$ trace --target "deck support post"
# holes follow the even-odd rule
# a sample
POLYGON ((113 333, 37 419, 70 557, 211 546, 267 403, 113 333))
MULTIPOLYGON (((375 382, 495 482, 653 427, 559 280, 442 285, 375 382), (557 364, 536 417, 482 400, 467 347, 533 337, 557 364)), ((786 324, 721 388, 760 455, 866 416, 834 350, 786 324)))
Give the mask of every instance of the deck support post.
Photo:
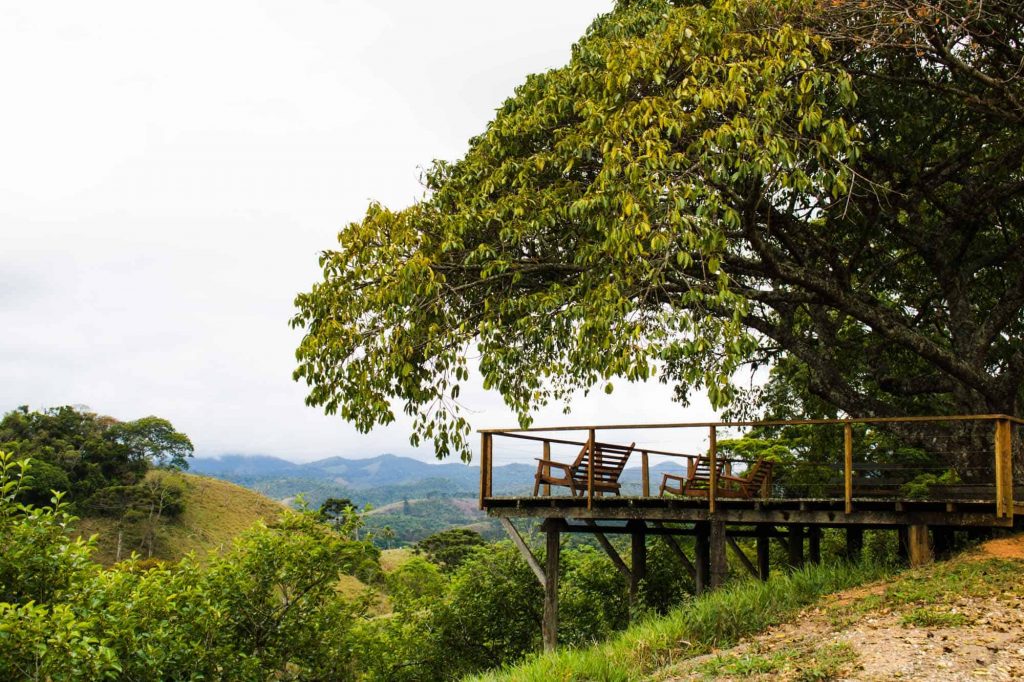
POLYGON ((929 539, 928 526, 923 524, 914 524, 907 527, 909 560, 911 567, 923 566, 933 561, 932 549, 929 543, 929 539))
POLYGON ((909 531, 908 526, 897 526, 897 555, 900 561, 909 561, 909 531))
POLYGON ((768 580, 770 573, 770 527, 765 525, 758 525, 756 531, 757 531, 756 544, 758 577, 763 581, 768 580))
POLYGON ((716 589, 725 583, 728 569, 726 551, 727 541, 724 521, 712 520, 710 524, 709 542, 710 556, 710 589, 716 589))
POLYGON ((788 552, 788 563, 793 568, 798 568, 802 566, 804 562, 804 529, 802 525, 796 524, 789 525, 788 552))
POLYGON ((813 564, 819 564, 821 561, 821 552, 820 548, 821 542, 821 528, 817 526, 810 526, 808 529, 808 547, 809 561, 813 564))
POLYGON ((560 523, 553 519, 544 523, 546 534, 546 564, 544 588, 544 603, 542 629, 543 646, 544 652, 553 652, 557 646, 558 612, 557 598, 558 594, 560 547, 560 523))
POLYGON ((849 526, 846 530, 846 559, 852 561, 861 561, 863 552, 864 528, 857 526, 849 526))
POLYGON ((995 422, 995 474, 996 496, 996 518, 1007 518, 1012 519, 1014 514, 1013 491, 1013 439, 1011 422, 1005 419, 1000 419, 995 422))
POLYGON ((696 535, 695 540, 696 569, 695 584, 696 595, 704 594, 710 587, 710 525, 706 522, 698 522, 695 526, 696 535))
POLYGON ((630 602, 634 605, 638 604, 640 593, 641 583, 646 577, 647 552, 646 543, 646 527, 643 521, 634 521, 629 523, 631 544, 631 565, 629 587, 630 602))

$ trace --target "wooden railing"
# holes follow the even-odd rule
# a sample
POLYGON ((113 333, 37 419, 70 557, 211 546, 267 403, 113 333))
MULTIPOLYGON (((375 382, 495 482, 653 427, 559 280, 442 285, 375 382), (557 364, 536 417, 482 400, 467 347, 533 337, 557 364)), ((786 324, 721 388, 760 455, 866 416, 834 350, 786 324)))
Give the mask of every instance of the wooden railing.
MULTIPOLYGON (((652 424, 625 424, 573 426, 521 429, 485 429, 480 431, 481 439, 480 460, 481 464, 480 505, 484 509, 486 499, 493 496, 494 438, 498 437, 538 442, 542 445, 542 460, 550 462, 552 445, 569 445, 590 448, 588 460, 586 499, 588 508, 592 508, 595 494, 594 483, 594 449, 599 432, 706 428, 708 443, 707 457, 710 468, 710 478, 707 496, 709 512, 715 512, 718 499, 718 465, 722 463, 723 473, 729 473, 733 464, 751 462, 744 459, 720 457, 718 445, 718 430, 728 428, 842 425, 843 431, 842 483, 845 514, 854 512, 855 489, 854 478, 857 467, 854 461, 854 425, 886 425, 923 423, 986 422, 993 424, 993 475, 996 517, 1003 519, 1012 518, 1014 510, 1013 441, 1013 427, 1024 423, 1023 419, 1001 414, 976 415, 848 418, 844 419, 813 419, 758 421, 734 421, 652 424), (555 434, 565 432, 586 432, 586 441, 570 440, 542 434, 555 434)), ((685 459, 687 475, 692 470, 699 455, 637 447, 641 460, 641 487, 644 498, 651 494, 649 457, 653 455, 685 459)), ((550 485, 545 485, 545 494, 550 496, 550 485)))

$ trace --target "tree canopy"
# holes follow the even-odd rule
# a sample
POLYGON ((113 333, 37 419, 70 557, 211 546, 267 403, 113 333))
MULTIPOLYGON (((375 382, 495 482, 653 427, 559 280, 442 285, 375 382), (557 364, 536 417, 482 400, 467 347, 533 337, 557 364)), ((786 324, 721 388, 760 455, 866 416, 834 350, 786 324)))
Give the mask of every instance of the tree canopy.
POLYGON ((395 403, 415 418, 413 440, 433 438, 439 456, 468 453, 467 425, 457 400, 475 355, 486 387, 497 389, 526 425, 532 409, 582 389, 656 378, 676 386, 679 399, 702 387, 719 408, 737 400, 733 379, 742 366, 790 361, 806 391, 845 413, 880 415, 951 411, 1019 413, 1024 366, 1024 202, 1024 13, 1015 2, 888 0, 873 3, 747 0, 696 2, 633 0, 598 18, 577 45, 567 66, 528 77, 459 161, 436 161, 425 174, 426 195, 402 211, 371 204, 365 218, 342 229, 338 248, 322 254, 323 280, 297 298, 294 325, 305 328, 295 376, 309 385, 308 401, 365 429, 393 420, 395 403))

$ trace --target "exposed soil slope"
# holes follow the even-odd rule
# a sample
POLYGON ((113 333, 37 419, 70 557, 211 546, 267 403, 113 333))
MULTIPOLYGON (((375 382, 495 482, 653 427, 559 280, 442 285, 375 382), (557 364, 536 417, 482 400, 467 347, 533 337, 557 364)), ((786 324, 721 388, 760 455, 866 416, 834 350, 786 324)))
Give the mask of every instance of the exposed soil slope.
POLYGON ((994 540, 954 560, 903 573, 892 581, 843 592, 808 610, 791 623, 770 630, 735 647, 690 660, 659 672, 653 679, 660 680, 1020 680, 1024 674, 1024 535, 994 540))

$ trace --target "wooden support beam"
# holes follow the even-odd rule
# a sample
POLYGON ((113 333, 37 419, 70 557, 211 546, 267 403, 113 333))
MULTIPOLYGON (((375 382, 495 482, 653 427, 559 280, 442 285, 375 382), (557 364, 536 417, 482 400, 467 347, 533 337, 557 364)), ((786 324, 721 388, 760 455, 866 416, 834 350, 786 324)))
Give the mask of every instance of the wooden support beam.
POLYGON ((726 553, 726 539, 725 522, 717 520, 710 521, 710 588, 715 589, 722 586, 727 578, 728 568, 726 553))
POLYGON ((853 498, 853 435, 852 424, 848 422, 844 424, 844 479, 845 511, 846 515, 852 513, 853 509, 852 496, 853 498))
POLYGON ((727 544, 731 548, 735 555, 752 576, 756 578, 760 578, 758 569, 753 564, 742 549, 735 540, 734 538, 727 534, 726 536, 727 544))
POLYGON ((767 526, 757 526, 758 533, 756 541, 758 570, 758 577, 763 581, 768 580, 770 573, 770 536, 769 531, 774 530, 767 526))
POLYGON ((639 603, 641 583, 646 577, 647 555, 645 527, 644 521, 632 522, 631 543, 631 564, 629 590, 631 603, 635 604, 639 603))
POLYGON ((545 587, 547 580, 544 570, 518 531, 509 519, 505 518, 500 518, 499 520, 506 533, 510 538, 536 576, 542 587, 545 587))
POLYGON ((642 451, 641 454, 642 482, 642 495, 645 497, 650 497, 649 463, 649 456, 647 451, 642 451))
POLYGON ((589 451, 587 473, 587 510, 593 509, 594 489, 594 474, 596 445, 596 436, 595 429, 591 428, 589 431, 589 436, 588 445, 589 451))
POLYGON ((996 495, 996 517, 1001 518, 1012 519, 1014 513, 1013 492, 1012 445, 1012 426, 1008 420, 1000 419, 995 422, 995 473, 996 495))
MULTIPOLYGON (((551 462, 551 442, 546 439, 543 443, 543 458, 545 462, 551 462)), ((551 493, 551 487, 550 483, 545 483, 543 487, 544 496, 550 497, 551 493)), ((544 472, 550 474, 550 467, 544 472)))
POLYGON ((809 559, 812 564, 819 564, 821 561, 821 552, 820 548, 821 536, 821 528, 817 526, 809 526, 807 530, 808 532, 808 549, 809 559))
POLYGON ((487 481, 489 465, 489 451, 492 441, 492 434, 484 433, 481 436, 480 459, 480 478, 479 507, 482 511, 485 507, 484 501, 488 494, 488 488, 487 481))
MULTIPOLYGON (((595 519, 583 519, 590 525, 568 524, 560 530, 564 533, 591 534, 598 532, 608 535, 627 534, 631 532, 627 526, 623 525, 612 526, 598 523, 595 519)), ((644 519, 649 524, 646 531, 647 535, 662 536, 683 536, 694 537, 697 533, 695 527, 679 527, 665 526, 663 521, 644 519)), ((785 537, 781 532, 770 526, 758 526, 752 529, 729 529, 729 535, 738 538, 757 538, 760 532, 765 532, 771 537, 785 537), (761 527, 765 531, 758 531, 761 527)))
POLYGON ((695 586, 695 591, 697 595, 705 593, 710 587, 710 524, 706 522, 701 522, 697 524, 697 532, 695 546, 696 567, 695 586))
POLYGON ((708 499, 708 509, 710 514, 716 513, 716 502, 718 478, 717 455, 717 431, 715 426, 709 427, 709 443, 708 458, 710 469, 709 476, 708 499))
POLYGON ((916 524, 908 527, 908 546, 909 562, 911 567, 916 567, 925 565, 931 563, 934 559, 929 541, 928 525, 916 524))
MULTIPOLYGON (((629 568, 619 555, 612 544, 602 532, 594 529, 593 533, 599 544, 619 571, 623 574, 628 581, 632 582, 632 575, 629 568)), ((586 522, 588 526, 597 527, 596 522, 588 519, 586 522)))
POLYGON ((861 527, 851 526, 846 528, 846 559, 852 561, 860 561, 862 558, 864 538, 864 529, 861 527))
POLYGON ((905 561, 909 561, 909 531, 908 526, 905 525, 897 527, 897 555, 900 560, 905 561))
POLYGON ((804 562, 804 529, 802 525, 796 524, 792 524, 789 529, 788 553, 789 557, 789 565, 794 568, 798 568, 802 566, 804 562))
MULTIPOLYGON (((664 534, 660 536, 679 560, 692 579, 696 580, 697 573, 695 565, 691 562, 673 536, 669 534, 664 534)), ((656 526, 660 528, 663 525, 659 522, 655 522, 656 526)))
POLYGON ((553 652, 557 646, 558 614, 558 595, 560 543, 558 524, 548 523, 546 533, 546 580, 544 584, 544 604, 542 630, 543 647, 545 652, 553 652))

